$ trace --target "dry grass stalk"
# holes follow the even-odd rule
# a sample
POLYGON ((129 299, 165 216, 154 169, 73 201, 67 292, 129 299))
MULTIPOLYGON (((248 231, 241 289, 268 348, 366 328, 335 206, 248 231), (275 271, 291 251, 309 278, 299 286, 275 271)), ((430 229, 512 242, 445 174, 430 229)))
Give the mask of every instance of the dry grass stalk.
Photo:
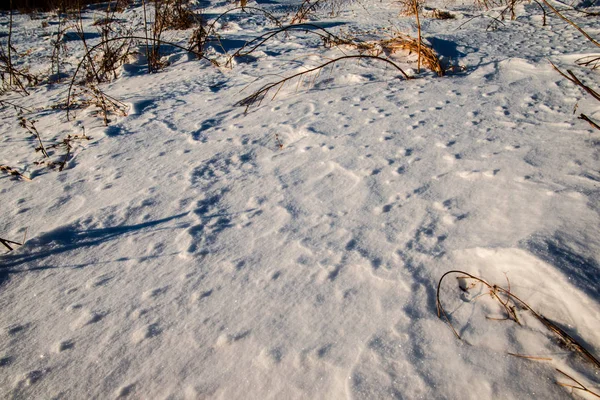
POLYGON ((32 110, 26 107, 18 105, 10 101, 6 100, 1 100, 0 98, 0 107, 6 108, 10 107, 14 109, 17 114, 27 113, 32 112, 32 110))
POLYGON ((190 0, 154 0, 155 6, 155 24, 160 25, 162 30, 183 30, 191 28, 196 23, 196 16, 190 7, 190 0))
POLYGON ((552 63, 551 64, 554 69, 558 72, 564 77, 573 83, 581 87, 582 88, 593 97, 597 100, 600 101, 600 94, 586 85, 578 78, 577 78, 571 70, 567 70, 568 75, 564 73, 552 63))
POLYGON ((335 35, 323 28, 314 24, 305 23, 301 24, 285 26, 259 36, 247 42, 231 56, 234 57, 241 57, 249 55, 272 38, 281 33, 285 33, 291 30, 298 30, 315 35, 321 38, 325 47, 327 48, 344 44, 353 46, 356 45, 354 42, 335 35))
MULTIPOLYGON (((275 24, 278 28, 282 28, 283 26, 280 20, 272 14, 260 8, 254 7, 248 7, 242 4, 242 6, 233 8, 226 11, 217 16, 210 24, 205 24, 204 20, 200 19, 198 27, 193 32, 189 41, 190 51, 194 51, 199 53, 204 54, 206 45, 211 37, 215 39, 220 43, 220 37, 217 31, 217 23, 231 13, 237 11, 252 15, 256 13, 264 15, 268 19, 275 24)), ((225 64, 231 65, 231 59, 225 64)), ((221 44, 224 53, 227 53, 222 45, 221 44)), ((215 64, 216 64, 216 61, 211 61, 215 64)))
POLYGON ((413 16, 422 11, 425 5, 425 0, 399 0, 399 14, 405 16, 413 16))
POLYGON ((117 99, 108 95, 93 84, 90 84, 86 87, 82 87, 80 93, 88 96, 87 99, 83 99, 83 102, 95 106, 101 110, 104 123, 106 127, 110 122, 109 115, 113 114, 119 116, 124 117, 128 115, 129 107, 117 99))
POLYGON ((91 138, 85 134, 85 128, 82 135, 68 135, 59 143, 50 146, 50 148, 58 148, 62 147, 66 151, 62 159, 58 164, 58 170, 61 171, 65 168, 66 164, 71 157, 71 153, 73 149, 72 142, 77 140, 81 141, 82 140, 90 140, 91 138))
POLYGON ((36 76, 30 74, 25 70, 20 70, 16 68, 13 62, 12 52, 16 51, 12 44, 13 11, 12 10, 12 0, 11 1, 11 10, 9 14, 9 30, 7 39, 6 52, 3 46, 0 46, 0 79, 2 82, 2 87, 0 87, 0 93, 17 89, 28 95, 29 93, 24 82, 26 81, 28 85, 33 84, 37 84, 38 80, 36 76))
MULTIPOLYGON (((595 99, 600 102, 600 93, 599 93, 582 82, 571 70, 567 70, 566 74, 557 67, 551 62, 552 67, 560 74, 565 78, 583 89, 595 99)), ((593 127, 600 130, 600 125, 593 121, 586 115, 582 113, 578 118, 583 120, 589 123, 593 127)))
POLYGON ((419 5, 418 0, 413 0, 413 4, 416 20, 418 32, 418 39, 417 37, 418 42, 417 47, 418 63, 417 72, 420 73, 421 66, 422 46, 421 26, 420 22, 419 11, 419 5))
POLYGON ((600 43, 593 38, 591 36, 575 23, 573 21, 566 17, 554 7, 546 0, 540 0, 547 6, 556 14, 562 19, 568 23, 576 29, 587 39, 597 46, 600 47, 600 43))
MULTIPOLYGON (((75 99, 76 91, 76 84, 79 73, 84 67, 85 63, 88 62, 89 56, 94 52, 104 46, 106 42, 110 42, 124 40, 138 40, 142 41, 146 39, 145 37, 135 36, 119 36, 104 40, 88 49, 81 59, 74 72, 67 91, 67 95, 65 107, 67 111, 67 120, 71 119, 70 111, 74 104, 83 104, 75 99)), ((127 115, 128 107, 118 100, 107 95, 98 89, 96 85, 90 84, 88 80, 84 80, 82 83, 91 86, 86 90, 91 90, 98 101, 98 103, 102 109, 105 110, 104 104, 108 104, 107 111, 114 111, 118 115, 127 115)), ((214 62, 206 57, 201 53, 196 52, 194 49, 184 47, 178 44, 165 41, 158 39, 153 39, 162 44, 166 44, 194 54, 199 58, 206 59, 214 64, 214 62)), ((86 91, 85 86, 78 86, 81 91, 86 91)), ((107 117, 104 124, 108 123, 107 117)))
POLYGON ((514 353, 508 352, 507 354, 520 358, 528 359, 532 360, 541 361, 552 361, 552 359, 551 358, 535 356, 525 355, 514 353))
POLYGON ((49 156, 44 145, 42 141, 41 136, 35 125, 36 121, 32 120, 28 120, 23 117, 19 117, 19 125, 33 135, 39 142, 39 146, 35 148, 35 152, 41 151, 45 158, 49 158, 49 156))
POLYGON ((321 4, 325 0, 303 0, 300 6, 290 21, 290 24, 296 24, 301 23, 309 19, 309 16, 315 12, 319 8, 321 4))
POLYGON ((438 283, 436 301, 438 317, 443 317, 450 327, 457 338, 463 340, 453 326, 449 316, 443 307, 440 294, 442 282, 446 276, 453 274, 463 275, 463 279, 471 279, 478 283, 483 285, 489 290, 489 294, 498 301, 506 313, 507 319, 511 319, 520 324, 516 312, 516 308, 519 307, 528 311, 550 331, 556 335, 560 341, 600 369, 600 361, 581 344, 557 325, 545 317, 534 310, 525 302, 511 292, 510 287, 506 288, 496 285, 492 285, 483 279, 460 270, 452 270, 443 274, 438 283))
POLYGON ((425 65, 439 76, 444 76, 444 71, 438 58, 433 49, 425 45, 419 40, 403 35, 398 35, 392 39, 386 40, 381 42, 381 46, 388 52, 392 54, 400 50, 405 50, 410 52, 408 53, 416 52, 423 60, 425 65))
POLYGON ((1 238, 0 239, 0 243, 5 246, 8 250, 9 252, 15 249, 10 245, 15 245, 22 246, 22 243, 20 243, 5 239, 1 238))
POLYGON ((582 113, 581 113, 578 118, 587 122, 593 127, 599 130, 600 130, 600 125, 592 120, 586 115, 582 113))
POLYGON ((555 370, 569 379, 576 383, 576 385, 571 384, 567 384, 560 382, 555 382, 560 386, 571 388, 573 390, 579 390, 590 394, 598 398, 600 398, 600 394, 594 392, 590 390, 581 383, 571 376, 564 372, 559 369, 555 370))
POLYGON ((378 56, 368 55, 349 55, 330 60, 320 65, 281 79, 275 82, 267 84, 257 91, 236 103, 237 106, 246 106, 246 113, 252 105, 260 105, 265 96, 272 90, 276 90, 272 98, 274 99, 283 86, 288 82, 296 78, 301 78, 307 75, 321 70, 330 65, 332 65, 341 61, 351 59, 369 59, 382 61, 389 64, 399 71, 406 80, 410 79, 403 69, 389 59, 378 56))
POLYGON ((21 179, 27 181, 31 181, 31 179, 27 177, 17 170, 16 169, 9 166, 0 164, 0 171, 8 174, 19 179, 21 179))
POLYGON ((575 61, 578 65, 582 66, 589 67, 593 70, 600 68, 600 56, 588 56, 579 59, 575 61))

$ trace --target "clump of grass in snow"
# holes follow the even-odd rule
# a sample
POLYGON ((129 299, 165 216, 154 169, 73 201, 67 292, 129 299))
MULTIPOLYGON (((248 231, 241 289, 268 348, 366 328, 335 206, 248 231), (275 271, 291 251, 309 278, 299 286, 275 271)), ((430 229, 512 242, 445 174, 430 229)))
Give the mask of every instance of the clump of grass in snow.
MULTIPOLYGON (((491 284, 482 278, 460 270, 452 270, 443 274, 438 283, 436 295, 436 302, 438 317, 444 319, 450 327, 455 336, 459 339, 463 340, 453 325, 450 316, 446 311, 442 303, 442 284, 445 278, 451 275, 457 275, 458 287, 461 291, 467 293, 477 286, 481 286, 486 290, 490 297, 496 301, 505 314, 505 318, 499 318, 485 317, 490 320, 506 320, 513 321, 519 325, 523 324, 519 314, 523 312, 528 312, 532 315, 567 348, 573 350, 585 360, 593 364, 596 368, 600 368, 600 360, 588 350, 581 343, 566 332, 555 323, 536 311, 527 303, 511 291, 510 282, 507 277, 507 288, 495 284, 491 284)), ((559 370, 564 375, 576 382, 579 386, 557 384, 588 392, 598 397, 598 395, 590 391, 584 386, 568 375, 559 370)), ((539 359, 539 357, 531 356, 525 356, 517 354, 509 353, 518 357, 532 359, 539 359)), ((486 294, 485 292, 475 297, 476 299, 486 294)))

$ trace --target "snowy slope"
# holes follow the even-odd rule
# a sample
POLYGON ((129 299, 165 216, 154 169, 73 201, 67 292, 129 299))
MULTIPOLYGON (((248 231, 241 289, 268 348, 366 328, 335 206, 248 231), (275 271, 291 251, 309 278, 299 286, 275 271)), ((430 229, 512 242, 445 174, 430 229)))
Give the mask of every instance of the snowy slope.
MULTIPOLYGON (((20 169, 32 182, 0 177, 1 237, 19 241, 27 230, 27 244, 0 258, 0 395, 4 398, 336 399, 409 398, 570 398, 570 390, 555 382, 574 384, 554 370, 560 368, 599 393, 599 370, 559 343, 541 324, 522 310, 523 325, 485 318, 504 316, 490 296, 456 295, 454 277, 448 279, 442 297, 463 342, 436 313, 436 284, 445 271, 459 269, 506 286, 533 308, 562 327, 595 354, 600 354, 600 132, 574 116, 573 108, 599 119, 598 103, 554 70, 548 61, 573 70, 594 88, 600 83, 598 72, 574 66, 575 59, 598 50, 565 22, 550 14, 545 27, 537 4, 519 6, 516 21, 506 20, 492 31, 480 11, 467 3, 446 5, 458 18, 449 20, 423 19, 423 35, 444 58, 465 69, 441 78, 427 71, 408 81, 381 62, 348 61, 296 86, 296 80, 248 111, 234 104, 266 83, 343 54, 339 49, 323 49, 314 36, 301 32, 277 36, 251 58, 238 60, 231 70, 175 53, 168 68, 148 76, 139 63, 127 66, 122 76, 102 89, 131 106, 128 117, 114 117, 108 128, 91 109, 77 111, 76 121, 66 121, 64 110, 42 109, 65 99, 65 84, 40 85, 27 97, 11 94, 1 97, 32 109, 38 130, 48 142, 85 130, 92 140, 77 143, 66 169, 60 173, 36 166, 35 141, 19 126, 13 109, 2 110, 0 162, 20 169), (534 359, 511 356, 508 352, 538 357, 534 359)), ((415 34, 413 18, 399 16, 394 2, 365 1, 345 5, 340 15, 319 14, 321 24, 334 32, 368 32, 370 37, 384 38, 392 24, 400 31, 415 34)), ((264 17, 233 14, 221 37, 231 50, 273 28, 264 17)), ((16 47, 23 52, 31 43, 46 49, 37 21, 18 15, 15 26, 16 47)), ((600 33, 597 19, 568 14, 592 34, 600 33)), ((279 14, 288 9, 274 1, 257 5, 279 14)), ((399 54, 396 61, 416 75, 416 65, 399 54)), ((214 17, 232 5, 217 4, 204 10, 214 17)), ((189 32, 167 32, 169 39, 186 41, 189 32)), ((70 70, 83 54, 73 43, 70 70)), ((139 7, 126 11, 123 18, 141 18, 139 7)), ((85 27, 93 32, 91 11, 85 27)), ((50 56, 40 50, 38 60, 50 56)))

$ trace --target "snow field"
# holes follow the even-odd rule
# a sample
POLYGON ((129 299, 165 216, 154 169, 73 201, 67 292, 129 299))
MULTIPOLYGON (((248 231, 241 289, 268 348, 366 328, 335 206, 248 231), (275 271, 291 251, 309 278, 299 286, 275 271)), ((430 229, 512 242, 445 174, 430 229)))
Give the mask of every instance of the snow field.
MULTIPOLYGON (((521 312, 525 325, 486 319, 503 317, 496 302, 476 291, 462 295, 453 277, 445 283, 442 299, 464 341, 459 341, 436 313, 436 285, 443 272, 459 268, 504 286, 508 277, 513 292, 599 354, 599 203, 598 132, 572 114, 575 107, 597 117, 597 105, 553 70, 546 57, 564 67, 595 49, 562 21, 551 17, 544 28, 532 4, 519 9, 519 18, 494 31, 486 30, 489 20, 478 18, 456 31, 473 10, 456 4, 457 20, 425 20, 423 30, 440 54, 467 67, 465 72, 437 79, 430 73, 409 81, 376 62, 348 62, 322 74, 313 86, 291 84, 247 113, 232 105, 279 73, 286 76, 341 52, 316 48, 315 39, 297 32, 273 41, 252 59, 239 60, 231 71, 173 55, 170 67, 148 76, 129 65, 121 78, 105 86, 107 92, 132 106, 128 118, 115 118, 107 129, 90 109, 77 111, 77 122, 67 122, 59 111, 40 111, 38 130, 56 138, 84 127, 93 140, 80 144, 64 172, 51 172, 32 166, 33 150, 7 111, 2 124, 2 156, 9 165, 26 165, 33 182, 18 182, 2 177, 2 237, 20 238, 27 226, 28 243, 0 259, 0 394, 7 398, 318 398, 322 399, 423 398, 570 398, 569 391, 555 383, 568 381, 554 370, 559 368, 598 389, 598 371, 562 346, 534 319, 521 312), (511 356, 508 352, 548 359, 534 360, 511 356)), ((328 22, 367 30, 382 29, 397 13, 395 4, 375 2, 371 8, 355 4, 328 22)), ((54 103, 65 96, 63 85, 46 85, 20 101, 32 108, 54 103)), ((265 29, 255 18, 227 24, 230 43, 242 43, 265 29)), ((17 44, 22 47, 32 24, 24 16, 17 24, 17 44)), ((581 17, 581 24, 592 32, 598 23, 581 17)), ((580 70, 584 78, 597 83, 596 72, 580 70)), ((411 28, 410 19, 399 19, 399 26, 411 28)))

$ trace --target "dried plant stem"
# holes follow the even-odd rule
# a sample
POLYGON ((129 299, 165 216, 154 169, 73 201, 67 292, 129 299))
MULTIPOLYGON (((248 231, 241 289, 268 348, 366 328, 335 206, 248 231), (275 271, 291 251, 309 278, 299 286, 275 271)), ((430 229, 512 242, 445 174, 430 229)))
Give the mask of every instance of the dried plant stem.
POLYGON ((21 117, 19 121, 20 126, 25 129, 34 136, 36 137, 39 143, 39 147, 35 151, 41 151, 45 158, 50 158, 43 143, 39 132, 35 126, 35 121, 30 121, 23 117, 21 117))
POLYGON ((280 33, 289 31, 290 30, 301 30, 319 36, 327 44, 351 44, 351 42, 341 38, 331 33, 325 29, 315 24, 304 23, 302 24, 291 25, 280 28, 274 31, 268 32, 247 42, 239 49, 234 53, 233 57, 247 56, 270 39, 280 33))
POLYGON ((239 106, 246 106, 246 113, 249 107, 257 103, 260 104, 265 95, 271 90, 276 87, 278 88, 273 97, 274 98, 285 83, 296 78, 324 68, 343 60, 350 59, 370 59, 382 61, 388 63, 401 72, 405 79, 411 79, 399 66, 389 59, 377 56, 365 55, 349 55, 330 60, 316 67, 307 69, 307 70, 297 73, 266 85, 254 93, 236 103, 239 106))
POLYGON ((567 70, 568 75, 563 72, 551 62, 552 67, 565 78, 574 83, 582 88, 598 101, 600 101, 600 94, 592 89, 586 85, 578 78, 577 78, 571 70, 567 70))
POLYGON ((585 387, 585 386, 574 378, 563 371, 559 369, 556 369, 556 371, 563 375, 577 384, 577 385, 566 384, 561 382, 556 382, 559 386, 568 387, 572 389, 580 390, 590 394, 598 398, 600 398, 600 394, 594 392, 585 387))
POLYGON ((9 166, 0 164, 0 171, 4 172, 12 176, 14 176, 27 181, 31 181, 31 179, 25 176, 20 172, 14 168, 13 168, 9 166))
MULTIPOLYGON (((118 36, 120 37, 109 38, 98 43, 90 48, 86 52, 79 62, 71 79, 67 93, 66 107, 67 111, 67 120, 71 119, 69 113, 71 105, 71 100, 76 79, 84 63, 93 52, 107 43, 119 40, 145 40, 145 37, 135 36, 118 36)), ((178 44, 164 41, 160 39, 156 39, 158 42, 169 45, 194 54, 200 58, 205 59, 214 64, 214 62, 206 57, 202 54, 178 44)))
POLYGON ((0 105, 1 107, 5 107, 9 106, 14 108, 17 113, 28 112, 32 112, 32 110, 26 107, 18 105, 10 101, 6 100, 0 100, 0 105))
POLYGON ((420 73, 421 65, 421 48, 422 44, 421 27, 420 21, 419 12, 418 0, 413 0, 413 3, 416 20, 418 32, 418 48, 417 52, 418 56, 417 68, 417 72, 420 73))
POLYGON ((535 356, 524 355, 515 353, 508 352, 507 354, 520 358, 529 359, 539 361, 552 361, 552 359, 551 358, 535 356))
POLYGON ((599 125, 588 117, 588 116, 582 113, 581 113, 579 117, 578 118, 587 122, 593 127, 600 130, 600 125, 599 125))
POLYGON ((445 277, 451 274, 462 274, 484 285, 490 290, 490 294, 500 302, 510 318, 518 322, 516 315, 515 307, 508 304, 509 300, 515 304, 527 310, 550 331, 560 338, 564 343, 577 351, 583 357, 600 369, 600 361, 575 339, 568 334, 554 323, 534 310, 524 301, 514 294, 509 290, 496 285, 492 285, 483 279, 459 270, 452 270, 443 274, 438 283, 437 290, 437 297, 436 301, 438 317, 444 318, 457 338, 462 340, 452 323, 442 304, 440 295, 441 285, 445 277), (500 294, 506 297, 507 301, 503 303, 499 296, 500 294))
POLYGON ((538 0, 534 0, 534 1, 539 7, 542 11, 543 17, 543 22, 542 26, 546 26, 547 18, 546 10, 545 9, 542 5, 538 0))
MULTIPOLYGON (((9 24, 8 44, 7 49, 7 54, 8 58, 7 60, 9 71, 13 69, 12 66, 12 60, 11 49, 12 45, 11 43, 12 35, 13 17, 13 13, 12 0, 10 0, 9 24)), ((9 74, 9 85, 12 86, 13 84, 13 74, 9 74)))
POLYGON ((12 241, 6 239, 0 238, 0 243, 3 245, 10 251, 14 250, 11 244, 20 246, 23 244, 21 243, 20 243, 12 241))
POLYGON ((597 46, 600 47, 600 43, 593 38, 580 27, 571 20, 562 14, 554 7, 550 4, 548 0, 540 0, 547 6, 556 14, 562 19, 568 23, 576 29, 590 41, 597 46))
MULTIPOLYGON (((143 11, 144 21, 144 30, 145 38, 146 56, 149 57, 149 43, 147 27, 147 20, 146 1, 142 0, 143 11)), ((150 73, 150 65, 148 65, 149 71, 150 73)))
POLYGON ((13 17, 13 13, 12 0, 10 1, 9 24, 9 29, 7 41, 7 51, 6 55, 1 47, 0 55, 3 61, 6 65, 6 71, 8 74, 9 81, 8 86, 9 89, 16 85, 20 89, 27 95, 30 95, 25 86, 21 81, 20 76, 26 79, 31 78, 20 72, 13 66, 12 57, 12 48, 13 17))

